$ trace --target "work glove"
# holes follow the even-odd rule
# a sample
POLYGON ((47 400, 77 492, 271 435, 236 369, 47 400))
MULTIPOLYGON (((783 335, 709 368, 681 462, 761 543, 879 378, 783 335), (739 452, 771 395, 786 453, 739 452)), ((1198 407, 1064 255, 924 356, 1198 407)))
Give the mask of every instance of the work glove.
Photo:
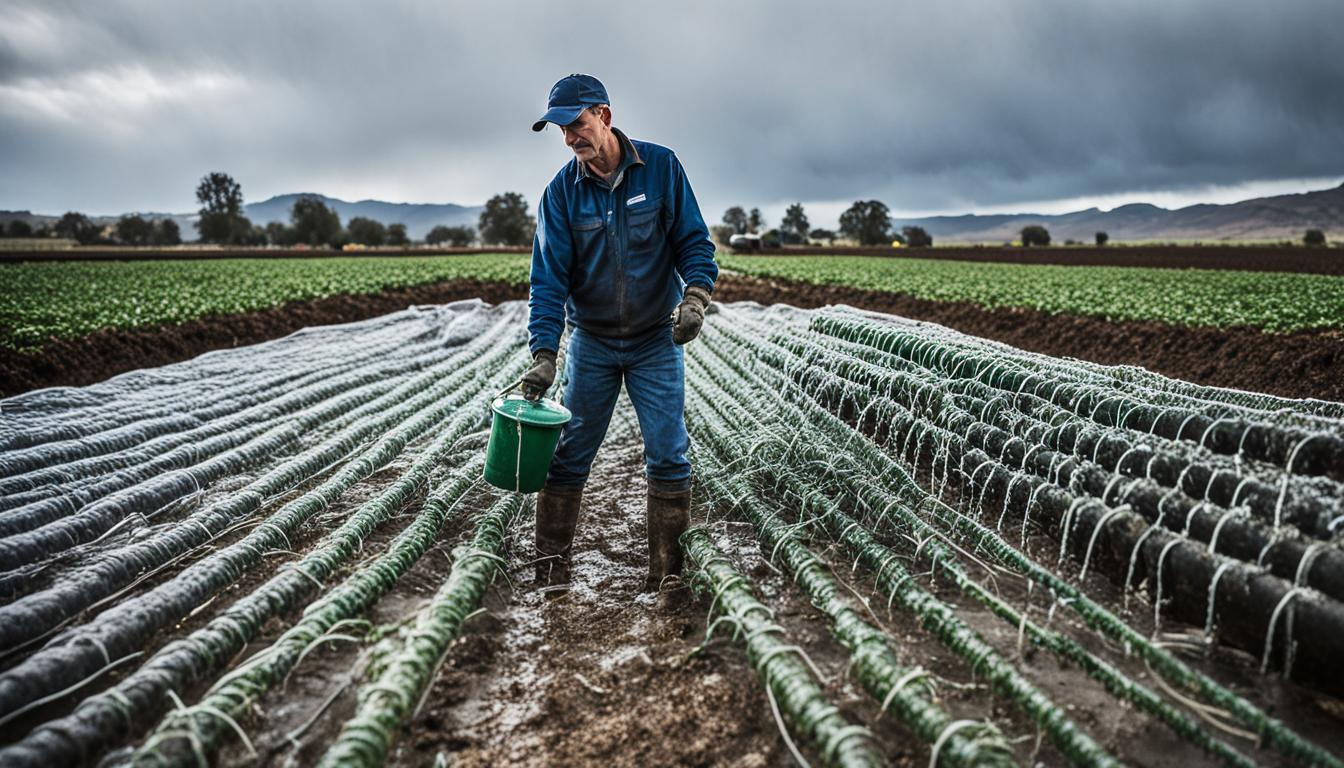
POLYGON ((710 292, 701 286, 692 286, 687 288, 682 303, 672 312, 673 336, 673 342, 682 346, 697 337, 702 327, 705 313, 710 303, 710 292))
POLYGON ((549 389, 554 382, 556 374, 556 352, 550 350, 542 349, 535 353, 532 366, 521 380, 524 397, 529 400, 536 401, 549 389))

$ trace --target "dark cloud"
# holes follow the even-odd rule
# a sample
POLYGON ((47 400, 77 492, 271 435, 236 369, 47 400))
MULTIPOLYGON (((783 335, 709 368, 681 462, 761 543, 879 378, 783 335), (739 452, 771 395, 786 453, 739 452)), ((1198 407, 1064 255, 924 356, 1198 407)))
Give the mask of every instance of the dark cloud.
POLYGON ((567 155, 555 130, 536 136, 528 130, 555 78, 572 71, 590 71, 606 81, 619 126, 678 150, 712 219, 726 206, 880 198, 897 210, 958 210, 1033 201, 1344 174, 1344 58, 1332 53, 1344 34, 1344 6, 1333 0, 1273 4, 1200 0, 1180 2, 709 3, 322 3, 24 2, 8 2, 0 28, 0 207, 115 212, 132 209, 190 209, 195 179, 215 168, 235 174, 250 199, 305 189, 358 198, 476 203, 511 188, 533 199, 567 155))

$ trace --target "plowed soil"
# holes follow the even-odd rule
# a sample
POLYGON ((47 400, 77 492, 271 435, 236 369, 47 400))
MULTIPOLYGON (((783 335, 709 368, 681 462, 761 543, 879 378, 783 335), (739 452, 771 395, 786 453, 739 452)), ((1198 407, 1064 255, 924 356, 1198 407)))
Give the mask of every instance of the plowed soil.
POLYGON ((963 246, 895 250, 889 247, 842 247, 822 250, 799 248, 761 250, 762 255, 856 255, 886 258, 912 258, 996 263, 1045 264, 1076 266, 1111 266, 1182 269, 1186 268, 1344 275, 1344 252, 1334 248, 1289 246, 1202 246, 1198 245, 1078 247, 987 247, 963 246))
POLYGON ((297 301, 257 312, 208 316, 175 326, 147 326, 130 329, 106 329, 78 339, 52 339, 38 353, 26 354, 0 349, 0 397, 46 387, 88 385, 131 370, 161 366, 188 359, 213 350, 239 347, 279 338, 306 327, 352 322, 398 311, 413 305, 438 304, 477 297, 491 304, 526 297, 527 287, 471 279, 385 291, 376 294, 342 295, 306 301, 297 301))
MULTIPOLYGON (((942 324, 955 329, 1044 354, 1073 357, 1109 365, 1137 365, 1165 375, 1197 383, 1266 392, 1282 396, 1344 400, 1344 334, 1338 331, 1267 334, 1252 328, 1188 328, 1153 322, 1116 322, 1076 315, 1054 315, 1026 309, 989 310, 967 303, 935 302, 892 293, 723 275, 714 298, 725 301, 752 300, 765 304, 785 303, 808 308, 840 303, 942 324)), ((477 281, 457 281, 370 294, 290 303, 261 312, 207 317, 177 326, 101 331, 78 340, 53 340, 35 354, 20 354, 0 349, 0 397, 43 387, 87 385, 126 371, 185 360, 208 351, 251 344, 283 336, 304 327, 366 319, 410 306, 479 297, 491 303, 527 297, 527 286, 477 281)))
POLYGON ((1337 331, 1270 334, 1251 328, 1189 328, 1154 322, 1112 322, 1101 318, 1009 308, 990 310, 969 303, 928 301, 901 294, 862 290, 844 286, 807 284, 736 276, 719 282, 714 298, 725 301, 752 300, 765 304, 785 303, 806 309, 839 303, 936 323, 962 332, 998 341, 1023 349, 1058 357, 1071 357, 1107 365, 1132 365, 1194 383, 1270 393, 1287 397, 1344 400, 1344 333, 1337 331))

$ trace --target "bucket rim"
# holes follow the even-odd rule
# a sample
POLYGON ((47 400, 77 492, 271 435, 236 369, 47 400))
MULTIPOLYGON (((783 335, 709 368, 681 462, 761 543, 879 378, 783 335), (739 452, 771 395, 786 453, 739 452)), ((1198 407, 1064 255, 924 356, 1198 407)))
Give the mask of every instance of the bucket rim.
POLYGON ((572 412, 556 401, 544 397, 534 401, 528 400, 519 393, 512 393, 506 396, 496 397, 491 403, 491 408, 494 413, 506 419, 528 426, 551 428, 561 427, 571 420, 572 412))

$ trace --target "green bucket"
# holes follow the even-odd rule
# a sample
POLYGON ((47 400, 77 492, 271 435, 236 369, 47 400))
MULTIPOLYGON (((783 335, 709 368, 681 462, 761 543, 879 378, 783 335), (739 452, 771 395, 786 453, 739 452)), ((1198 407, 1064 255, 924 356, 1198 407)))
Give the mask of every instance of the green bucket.
POLYGON ((563 427, 571 418, 571 412, 554 401, 543 398, 531 402, 517 393, 496 397, 491 404, 493 419, 486 457, 484 479, 492 485, 505 490, 527 493, 542 490, 563 427))

